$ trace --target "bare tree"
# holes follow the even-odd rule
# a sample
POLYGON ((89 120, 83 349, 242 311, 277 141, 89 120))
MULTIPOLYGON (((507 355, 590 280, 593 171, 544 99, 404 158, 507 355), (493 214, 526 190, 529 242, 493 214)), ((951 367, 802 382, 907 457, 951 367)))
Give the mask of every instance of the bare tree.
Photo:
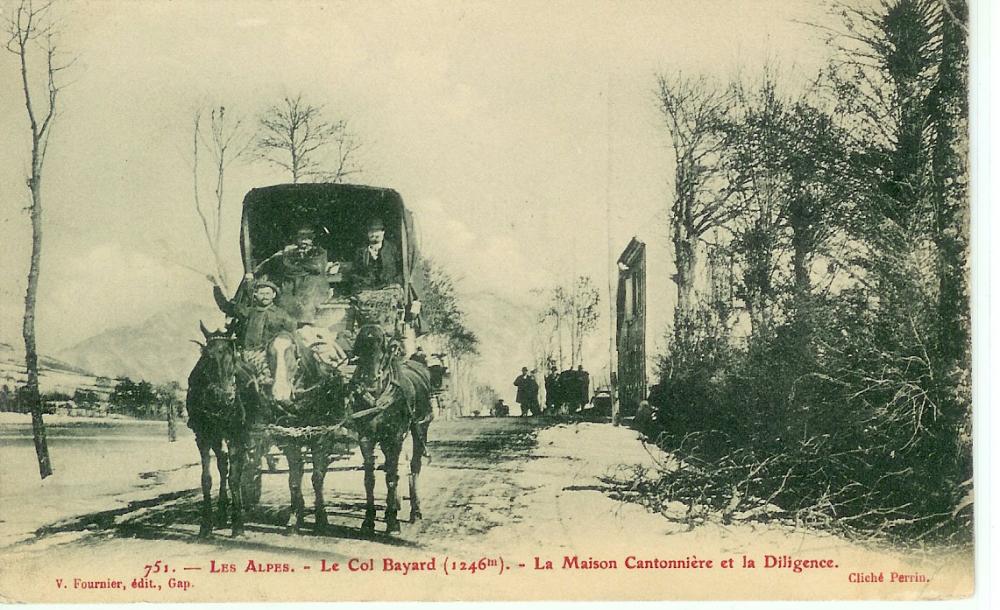
POLYGON ((38 361, 35 327, 37 294, 40 268, 42 237, 42 182, 44 162, 54 120, 57 114, 57 99, 61 89, 57 76, 73 62, 61 63, 57 60, 56 37, 59 29, 51 14, 52 2, 35 2, 31 0, 22 0, 9 17, 6 30, 9 37, 4 47, 19 59, 20 79, 31 135, 31 164, 26 183, 30 193, 29 211, 32 229, 32 246, 27 283, 22 331, 25 347, 25 361, 27 374, 25 397, 31 407, 33 435, 40 475, 44 479, 53 473, 48 451, 39 388, 38 361), (33 75, 28 61, 34 57, 36 50, 44 55, 45 90, 43 94, 44 102, 39 104, 31 83, 33 75))
POLYGON ((589 276, 580 276, 573 282, 570 305, 572 325, 571 329, 572 343, 572 357, 575 364, 583 364, 583 339, 595 330, 600 317, 599 307, 600 301, 600 293, 589 276))
POLYGON ((537 324, 534 329, 531 338, 531 353, 533 357, 535 367, 541 370, 548 370, 549 366, 557 362, 554 327, 544 323, 547 321, 543 318, 540 320, 541 324, 537 324))
POLYGON ((568 286, 557 286, 551 289, 547 302, 539 315, 539 321, 544 324, 550 321, 553 325, 552 337, 557 343, 559 366, 563 366, 564 352, 563 348, 564 328, 568 334, 570 361, 571 365, 582 364, 583 339, 595 330, 600 315, 598 309, 600 298, 599 292, 594 286, 589 276, 579 276, 568 286))
POLYGON ((539 322, 543 324, 552 323, 549 334, 550 340, 554 340, 556 344, 556 350, 548 349, 552 352, 553 360, 557 355, 558 365, 561 370, 564 362, 564 349, 563 330, 566 319, 571 313, 567 308, 568 296, 564 288, 560 286, 552 288, 547 300, 539 315, 539 322))
POLYGON ((203 123, 203 110, 195 110, 192 132, 193 160, 192 170, 194 202, 194 206, 200 220, 208 244, 213 256, 215 275, 210 279, 217 280, 228 293, 229 287, 228 278, 221 254, 221 232, 225 186, 225 171, 234 162, 245 156, 253 142, 252 137, 247 134, 242 119, 228 114, 224 105, 211 110, 207 125, 203 123), (214 201, 210 204, 203 204, 200 193, 201 187, 199 174, 200 164, 200 151, 203 146, 206 150, 214 173, 214 201))
POLYGON ((680 332, 691 316, 694 309, 694 275, 697 264, 698 242, 706 232, 725 223, 734 214, 728 203, 731 193, 716 162, 724 147, 724 138, 720 126, 731 104, 730 93, 723 88, 718 88, 704 78, 693 79, 677 76, 659 76, 657 94, 660 110, 666 121, 675 158, 674 183, 674 195, 671 207, 670 229, 673 243, 676 272, 673 278, 678 290, 677 308, 675 312, 675 332, 680 332))
POLYGON ((329 122, 323 118, 323 108, 306 103, 300 94, 293 98, 285 97, 282 102, 267 109, 260 118, 256 145, 260 158, 290 173, 293 183, 309 181, 343 182, 347 177, 361 172, 356 155, 362 146, 359 139, 349 130, 346 120, 329 122))

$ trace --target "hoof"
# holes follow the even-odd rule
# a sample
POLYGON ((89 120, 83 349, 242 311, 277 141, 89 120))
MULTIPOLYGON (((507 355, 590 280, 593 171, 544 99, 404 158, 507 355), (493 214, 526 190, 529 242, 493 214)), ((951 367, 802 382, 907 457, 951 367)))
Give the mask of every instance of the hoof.
POLYGON ((293 508, 291 513, 288 516, 288 521, 285 522, 285 533, 292 534, 298 534, 306 525, 305 515, 293 508))
POLYGON ((328 522, 327 517, 325 512, 321 512, 316 514, 315 519, 315 526, 317 530, 322 530, 328 528, 328 522))
POLYGON ((213 529, 210 524, 202 524, 199 530, 198 538, 203 539, 209 539, 212 535, 213 529))
POLYGON ((294 518, 290 519, 285 528, 286 534, 292 535, 296 535, 300 534, 304 526, 304 520, 300 518, 294 518))
POLYGON ((374 518, 365 518, 361 526, 362 532, 369 533, 375 533, 375 522, 374 518))
POLYGON ((400 533, 401 529, 399 521, 395 519, 387 520, 386 533, 400 533))
POLYGON ((417 510, 412 510, 410 514, 410 522, 413 523, 417 522, 417 521, 422 519, 422 515, 421 511, 417 510))

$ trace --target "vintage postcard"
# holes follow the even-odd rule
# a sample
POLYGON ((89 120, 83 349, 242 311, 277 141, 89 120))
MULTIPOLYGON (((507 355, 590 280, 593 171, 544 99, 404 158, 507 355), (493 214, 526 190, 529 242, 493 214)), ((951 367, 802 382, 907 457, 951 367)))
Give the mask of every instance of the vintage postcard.
POLYGON ((967 598, 975 588, 970 219, 970 7, 967 0, 457 2, 0 0, 2 266, 0 332, 0 601, 15 603, 627 600, 933 600, 967 598))

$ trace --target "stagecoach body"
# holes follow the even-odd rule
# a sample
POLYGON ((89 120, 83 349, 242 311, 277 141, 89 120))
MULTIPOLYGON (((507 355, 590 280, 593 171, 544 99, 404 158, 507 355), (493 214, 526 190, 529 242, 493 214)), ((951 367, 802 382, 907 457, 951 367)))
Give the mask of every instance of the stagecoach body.
POLYGON ((348 283, 355 252, 366 244, 366 225, 373 219, 381 219, 386 227, 385 240, 394 244, 399 252, 405 311, 400 311, 400 321, 410 333, 419 322, 419 317, 409 315, 413 302, 419 298, 423 273, 413 217, 397 191, 387 188, 342 184, 309 183, 305 184, 285 184, 252 189, 244 198, 241 234, 241 250, 245 271, 253 272, 270 257, 293 241, 298 228, 304 225, 312 226, 316 233, 314 243, 326 250, 329 261, 339 263, 339 273, 325 274, 326 294, 318 308, 316 323, 335 333, 349 331, 356 322, 353 318, 348 283))

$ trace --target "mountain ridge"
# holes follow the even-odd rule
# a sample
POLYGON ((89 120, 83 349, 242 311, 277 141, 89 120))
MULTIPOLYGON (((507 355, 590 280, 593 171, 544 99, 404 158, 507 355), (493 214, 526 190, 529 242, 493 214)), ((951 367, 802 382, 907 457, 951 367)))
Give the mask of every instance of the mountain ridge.
POLYGON ((147 380, 156 383, 176 381, 184 383, 199 354, 198 349, 189 341, 202 339, 198 321, 203 321, 210 327, 222 325, 222 314, 216 309, 199 303, 185 302, 155 312, 140 323, 113 327, 57 352, 57 356, 71 365, 81 367, 103 375, 147 380))

